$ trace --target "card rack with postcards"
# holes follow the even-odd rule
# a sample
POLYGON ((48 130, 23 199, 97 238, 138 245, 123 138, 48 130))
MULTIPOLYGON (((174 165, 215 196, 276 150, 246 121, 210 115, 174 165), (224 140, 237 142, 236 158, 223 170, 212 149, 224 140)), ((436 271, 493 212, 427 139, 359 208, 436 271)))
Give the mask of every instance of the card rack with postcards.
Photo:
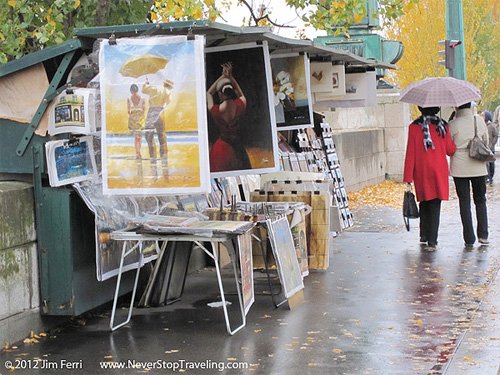
POLYGON ((354 223, 352 215, 349 209, 344 179, 340 168, 340 164, 333 140, 332 135, 332 131, 328 123, 323 122, 321 125, 321 136, 317 137, 315 132, 310 129, 307 129, 298 133, 299 145, 306 155, 311 155, 314 157, 309 159, 310 165, 316 167, 317 171, 323 173, 326 179, 332 182, 337 203, 341 216, 343 229, 351 227, 354 223))
POLYGON ((333 140, 331 128, 329 124, 324 122, 320 124, 322 131, 322 140, 324 151, 326 155, 327 163, 330 175, 334 183, 334 190, 343 224, 343 228, 347 228, 353 226, 353 217, 348 206, 348 197, 345 188, 345 182, 341 170, 340 164, 336 150, 335 144, 333 140))

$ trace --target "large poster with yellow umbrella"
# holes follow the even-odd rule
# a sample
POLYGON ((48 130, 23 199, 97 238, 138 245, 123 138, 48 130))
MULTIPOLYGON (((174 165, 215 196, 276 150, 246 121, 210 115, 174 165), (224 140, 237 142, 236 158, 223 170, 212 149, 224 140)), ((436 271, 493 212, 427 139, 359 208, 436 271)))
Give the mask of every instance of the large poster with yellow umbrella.
POLYGON ((103 118, 102 129, 102 169, 103 189, 105 194, 189 194, 209 191, 208 143, 205 98, 204 41, 202 35, 189 39, 185 36, 163 36, 144 38, 122 38, 111 44, 106 39, 101 46, 99 59, 103 118))

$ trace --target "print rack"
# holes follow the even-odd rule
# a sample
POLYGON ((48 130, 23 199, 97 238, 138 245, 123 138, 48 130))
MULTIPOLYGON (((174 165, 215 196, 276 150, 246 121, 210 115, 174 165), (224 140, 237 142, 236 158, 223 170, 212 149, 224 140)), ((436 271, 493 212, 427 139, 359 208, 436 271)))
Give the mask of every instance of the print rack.
POLYGON ((353 217, 348 205, 348 199, 339 159, 333 139, 331 127, 328 123, 321 122, 321 136, 317 136, 313 129, 298 129, 297 136, 300 152, 281 152, 281 159, 283 170, 302 172, 314 172, 323 174, 326 180, 332 183, 332 189, 331 194, 335 197, 339 211, 342 229, 350 228, 353 224, 353 217))

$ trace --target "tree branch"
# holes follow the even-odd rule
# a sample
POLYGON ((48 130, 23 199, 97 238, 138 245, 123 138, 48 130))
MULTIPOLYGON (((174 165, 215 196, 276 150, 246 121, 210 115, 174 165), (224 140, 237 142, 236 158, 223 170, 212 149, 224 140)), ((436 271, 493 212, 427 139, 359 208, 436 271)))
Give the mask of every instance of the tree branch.
POLYGON ((253 20, 254 20, 256 27, 259 23, 259 21, 267 19, 272 26, 287 28, 294 28, 294 26, 293 26, 278 24, 270 19, 269 14, 259 17, 256 16, 252 7, 246 0, 240 0, 240 2, 244 4, 248 9, 253 20))

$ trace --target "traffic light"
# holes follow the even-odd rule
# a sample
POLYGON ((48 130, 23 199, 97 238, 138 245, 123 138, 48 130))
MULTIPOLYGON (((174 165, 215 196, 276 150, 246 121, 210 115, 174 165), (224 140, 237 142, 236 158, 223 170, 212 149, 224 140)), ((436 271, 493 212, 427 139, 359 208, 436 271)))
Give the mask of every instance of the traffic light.
POLYGON ((439 64, 444 65, 447 69, 452 70, 455 68, 455 48, 462 43, 460 40, 443 40, 438 42, 439 45, 443 45, 444 46, 444 50, 439 51, 440 56, 444 56, 444 60, 439 61, 439 64))

